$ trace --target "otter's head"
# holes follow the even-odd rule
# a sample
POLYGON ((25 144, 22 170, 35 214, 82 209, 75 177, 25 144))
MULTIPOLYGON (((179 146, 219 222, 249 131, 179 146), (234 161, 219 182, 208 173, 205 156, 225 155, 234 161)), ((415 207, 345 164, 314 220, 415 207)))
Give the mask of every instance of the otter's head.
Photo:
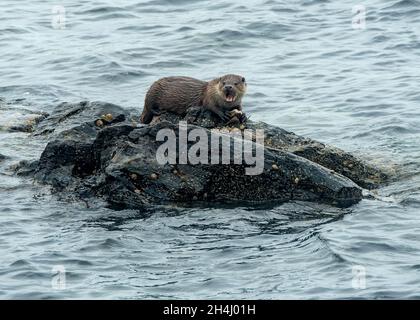
POLYGON ((233 75, 229 74, 231 75, 226 75, 220 78, 218 82, 218 87, 220 94, 226 105, 231 105, 233 106, 241 103, 242 98, 246 92, 247 85, 244 77, 237 75, 233 75))

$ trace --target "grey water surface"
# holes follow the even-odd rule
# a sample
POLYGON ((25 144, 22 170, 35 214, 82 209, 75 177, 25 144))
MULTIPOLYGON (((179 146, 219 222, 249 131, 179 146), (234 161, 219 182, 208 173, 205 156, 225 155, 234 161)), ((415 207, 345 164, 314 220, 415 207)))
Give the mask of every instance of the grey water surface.
POLYGON ((0 148, 0 187, 0 299, 30 298, 121 299, 164 298, 187 299, 233 299, 420 298, 420 0, 366 0, 366 29, 352 28, 353 8, 359 1, 271 0, 228 1, 170 0, 33 1, 1 0, 0 6, 0 148), (145 92, 152 82, 162 76, 185 75, 207 80, 226 73, 239 73, 247 78, 249 89, 243 108, 251 117, 339 147, 396 172, 398 180, 377 190, 377 200, 365 200, 349 209, 338 209, 312 203, 293 202, 269 208, 199 208, 157 207, 152 214, 138 210, 113 211, 100 206, 88 208, 84 203, 66 203, 51 195, 48 188, 33 183, 30 179, 13 176, 10 168, 19 161, 37 159, 47 141, 31 139, 29 133, 9 132, 6 128, 26 111, 49 112, 62 101, 101 100, 141 110, 145 92), (57 276, 61 277, 61 285, 57 287, 57 276))

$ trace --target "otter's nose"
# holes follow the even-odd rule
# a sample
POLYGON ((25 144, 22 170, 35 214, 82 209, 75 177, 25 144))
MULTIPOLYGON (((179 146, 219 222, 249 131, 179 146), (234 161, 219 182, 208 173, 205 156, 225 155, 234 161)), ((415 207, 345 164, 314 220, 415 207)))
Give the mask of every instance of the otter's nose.
POLYGON ((231 91, 233 88, 233 86, 229 85, 227 85, 224 87, 226 91, 231 91))

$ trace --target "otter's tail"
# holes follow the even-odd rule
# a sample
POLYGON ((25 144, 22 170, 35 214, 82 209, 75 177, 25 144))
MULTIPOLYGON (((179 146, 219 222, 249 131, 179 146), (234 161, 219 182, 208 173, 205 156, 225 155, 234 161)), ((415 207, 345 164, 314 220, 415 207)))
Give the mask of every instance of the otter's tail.
POLYGON ((143 111, 140 118, 141 123, 148 124, 151 122, 154 116, 153 112, 149 111, 146 107, 143 110, 143 111))
POLYGON ((157 82, 155 82, 150 88, 147 93, 144 102, 144 106, 142 114, 140 119, 141 123, 148 124, 153 120, 154 116, 158 116, 161 114, 160 111, 159 104, 155 101, 157 101, 159 91, 159 87, 157 86, 157 82))
POLYGON ((150 94, 151 93, 148 93, 145 99, 144 108, 140 119, 141 123, 148 124, 151 122, 154 116, 159 116, 160 114, 159 109, 155 104, 150 94))

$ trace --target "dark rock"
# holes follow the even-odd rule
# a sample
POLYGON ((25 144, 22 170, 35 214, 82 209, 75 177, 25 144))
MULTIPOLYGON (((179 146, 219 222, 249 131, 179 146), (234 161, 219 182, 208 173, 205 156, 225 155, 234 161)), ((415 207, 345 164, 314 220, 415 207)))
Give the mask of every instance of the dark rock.
MULTIPOLYGON (((84 102, 76 104, 63 103, 46 119, 39 124, 33 137, 42 136, 50 140, 38 161, 20 167, 21 175, 33 172, 36 180, 50 185, 61 195, 68 195, 69 199, 77 198, 85 200, 103 198, 114 208, 136 208, 151 204, 168 203, 209 203, 258 204, 270 202, 276 203, 291 200, 301 200, 322 202, 340 206, 348 206, 362 200, 362 190, 354 181, 364 187, 373 187, 384 181, 387 175, 340 150, 263 123, 256 123, 242 118, 229 129, 233 132, 242 132, 236 128, 265 129, 265 147, 249 140, 253 148, 263 148, 264 168, 260 175, 246 175, 245 170, 251 166, 242 163, 218 164, 170 164, 162 165, 157 162, 156 153, 161 143, 156 141, 156 134, 164 128, 173 130, 178 141, 180 135, 178 124, 180 118, 173 114, 163 114, 149 125, 135 124, 129 111, 113 104, 84 102), (372 176, 379 178, 370 180, 372 176)), ((211 128, 227 129, 211 113, 193 107, 184 118, 189 123, 187 132, 204 127, 209 140, 211 128)), ((235 137, 230 137, 225 141, 230 147, 230 159, 234 158, 233 149, 235 137)), ((221 134, 220 130, 211 130, 213 134, 221 134)), ((207 161, 211 162, 210 156, 206 155, 207 161)), ((189 142, 187 146, 191 146, 196 142, 189 142)), ((220 140, 219 148, 223 147, 220 140)), ((179 151, 176 156, 179 161, 179 151)))
POLYGON ((92 102, 85 101, 77 103, 70 103, 64 102, 57 106, 52 114, 38 125, 34 133, 35 136, 42 135, 48 135, 51 139, 51 133, 57 135, 63 132, 88 123, 96 126, 96 121, 103 118, 105 125, 130 120, 130 111, 127 110, 121 107, 110 103, 100 102, 92 102), (107 115, 111 115, 114 120, 107 121, 106 117, 107 115))
MULTIPOLYGON (((255 122, 247 120, 243 127, 254 130, 263 128, 265 135, 265 146, 289 152, 317 163, 342 175, 352 180, 360 186, 367 189, 375 189, 392 179, 391 174, 386 172, 382 169, 369 164, 338 148, 324 144, 306 137, 302 137, 278 127, 261 122, 255 122)), ((203 110, 200 108, 192 108, 184 118, 189 123, 208 128, 218 127, 222 126, 219 119, 214 116, 208 111, 203 110)), ((178 121, 176 115, 166 113, 154 121, 160 121, 164 120, 172 122, 178 121)), ((235 125, 235 127, 240 127, 240 125, 235 125)))
POLYGON ((390 175, 386 173, 382 170, 355 157, 349 153, 333 146, 326 145, 317 141, 294 134, 283 129, 260 122, 254 122, 248 121, 247 128, 254 129, 263 129, 266 137, 265 144, 270 147, 286 151, 302 157, 319 164, 336 172, 352 180, 360 186, 367 189, 375 189, 391 179, 390 175))
POLYGON ((98 133, 109 125, 120 123, 127 123, 130 116, 128 111, 118 106, 109 103, 93 102, 83 102, 74 104, 64 103, 60 104, 48 118, 42 122, 34 133, 34 136, 47 135, 50 140, 40 158, 38 162, 38 169, 35 175, 36 179, 44 183, 50 184, 57 190, 63 190, 76 182, 93 174, 96 167, 96 160, 93 148, 93 144, 97 138, 98 133), (111 114, 113 119, 109 121, 104 120, 103 126, 98 127, 96 123, 101 117, 105 117, 111 114))
MULTIPOLYGON (((302 200, 326 202, 342 206, 347 206, 358 202, 362 197, 360 188, 350 180, 305 159, 283 151, 264 149, 264 169, 262 174, 253 176, 245 174, 246 165, 229 164, 203 165, 158 165, 155 156, 160 143, 156 143, 156 125, 160 128, 170 128, 179 135, 177 126, 169 122, 162 122, 147 128, 134 128, 127 138, 118 139, 116 146, 101 155, 100 168, 105 168, 105 183, 100 187, 102 195, 106 196, 108 202, 118 207, 135 207, 141 204, 167 202, 188 202, 194 199, 205 202, 258 203, 275 201, 302 200), (281 171, 272 171, 273 162, 281 166, 281 171)), ((233 138, 229 138, 231 158, 233 160, 233 138)), ((195 126, 189 126, 188 131, 199 128, 195 126)), ((107 135, 110 133, 102 132, 101 134, 107 135)))

